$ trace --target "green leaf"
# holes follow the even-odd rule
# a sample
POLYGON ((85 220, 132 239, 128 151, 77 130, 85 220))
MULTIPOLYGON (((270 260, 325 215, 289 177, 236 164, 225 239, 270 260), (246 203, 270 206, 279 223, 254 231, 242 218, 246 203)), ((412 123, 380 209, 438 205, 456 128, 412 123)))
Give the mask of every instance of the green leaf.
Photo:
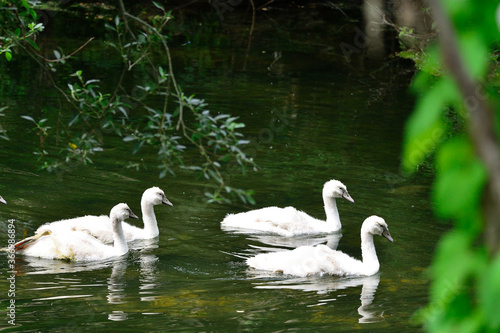
POLYGON ((254 193, 254 191, 248 190, 246 194, 246 198, 251 205, 255 205, 256 203, 253 197, 252 196, 254 193))
POLYGON ((39 46, 31 39, 29 38, 24 39, 35 49, 38 51, 40 50, 39 46))
POLYGON ((165 11, 164 7, 159 3, 155 1, 152 2, 154 5, 155 6, 163 11, 165 11))
POLYGON ((36 121, 30 116, 22 115, 21 118, 25 119, 32 122, 36 124, 36 121))
POLYGON ((136 136, 132 135, 127 135, 129 136, 125 136, 122 140, 125 142, 129 142, 137 140, 136 136))
POLYGON ((433 276, 435 280, 431 289, 431 295, 434 300, 440 300, 444 301, 459 293, 465 280, 472 270, 474 263, 474 259, 470 250, 473 239, 466 233, 455 230, 445 235, 440 241, 437 248, 434 261, 431 268, 433 276))
POLYGON ((420 55, 415 57, 416 64, 421 71, 417 75, 413 82, 411 87, 413 91, 426 91, 431 83, 436 80, 437 76, 441 75, 443 71, 441 60, 441 56, 437 47, 432 47, 426 51, 425 55, 420 55))
POLYGON ((26 0, 21 0, 22 5, 23 5, 28 13, 32 16, 33 20, 35 20, 37 19, 37 15, 35 11, 30 7, 30 3, 26 0))
POLYGON ((464 138, 455 138, 445 143, 439 151, 436 157, 436 163, 437 175, 433 190, 433 199, 436 204, 436 210, 439 215, 446 218, 450 218, 471 217, 471 213, 480 210, 480 201, 482 197, 482 193, 487 177, 485 168, 475 155, 471 142, 464 138))
POLYGON ((486 263, 484 252, 479 253, 471 248, 475 237, 466 232, 455 230, 445 235, 439 243, 432 266, 431 272, 434 280, 431 287, 430 298, 430 303, 425 310, 418 314, 427 322, 427 330, 431 332, 466 332, 462 330, 457 331, 457 327, 462 325, 466 321, 466 325, 474 328, 475 324, 470 322, 467 316, 471 311, 470 293, 471 295, 469 280, 484 268, 486 263))
POLYGON ((7 61, 11 61, 12 57, 12 54, 9 52, 5 52, 5 57, 7 61))
POLYGON ((134 146, 132 150, 132 154, 136 154, 142 147, 144 143, 144 141, 138 141, 134 146))
POLYGON ((444 117, 445 106, 457 98, 458 94, 455 86, 452 81, 445 79, 441 79, 422 97, 418 100, 415 110, 410 117, 406 124, 403 153, 403 169, 408 172, 412 172, 429 154, 433 152, 436 146, 441 140, 445 132, 444 117))
POLYGON ((499 314, 500 304, 500 255, 497 255, 496 258, 490 266, 480 277, 478 292, 479 290, 480 307, 486 317, 484 321, 488 324, 489 328, 496 332, 500 331, 500 318, 499 314))
POLYGON ((465 63, 465 66, 468 70, 470 75, 474 78, 483 76, 488 67, 490 58, 488 49, 484 42, 482 38, 477 31, 468 31, 467 33, 462 35, 460 39, 460 48, 463 59, 465 63))

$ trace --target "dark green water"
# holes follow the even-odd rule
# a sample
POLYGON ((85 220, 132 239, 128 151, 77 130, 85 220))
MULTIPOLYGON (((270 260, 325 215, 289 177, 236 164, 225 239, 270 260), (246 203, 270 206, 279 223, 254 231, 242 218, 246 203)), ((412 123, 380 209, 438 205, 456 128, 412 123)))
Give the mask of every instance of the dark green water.
MULTIPOLYGON (((428 285, 425 270, 431 260, 435 245, 446 228, 432 218, 429 199, 431 176, 421 174, 406 180, 399 172, 402 128, 413 106, 413 99, 407 92, 412 73, 410 65, 392 57, 377 61, 361 55, 349 62, 334 48, 341 41, 352 41, 352 28, 360 23, 336 19, 318 22, 314 27, 276 29, 263 18, 249 50, 207 29, 194 36, 190 43, 172 47, 177 77, 184 91, 206 100, 211 110, 237 115, 247 126, 243 131, 252 141, 248 150, 261 168, 244 176, 229 173, 231 185, 254 189, 258 207, 292 205, 317 217, 324 217, 321 185, 332 177, 346 183, 355 205, 343 200, 338 203, 343 229, 338 249, 360 258, 359 229, 364 218, 375 213, 385 218, 394 239, 392 244, 379 237, 375 241, 382 270, 371 278, 293 277, 252 272, 236 254, 249 254, 277 244, 286 245, 309 241, 305 237, 295 240, 234 234, 221 231, 219 225, 225 214, 255 208, 241 204, 225 205, 205 204, 203 196, 205 181, 187 173, 159 180, 154 167, 138 172, 123 167, 132 159, 128 145, 109 150, 88 167, 77 166, 62 174, 38 173, 32 153, 37 143, 28 125, 19 115, 40 113, 40 106, 54 97, 36 81, 37 68, 16 64, 3 70, 1 102, 11 108, 1 120, 9 132, 10 141, 0 141, 0 193, 9 203, 0 207, 0 246, 7 246, 7 221, 14 219, 17 240, 21 238, 25 229, 30 235, 43 222, 88 214, 106 214, 117 202, 127 202, 135 213, 140 215, 140 195, 149 186, 160 186, 175 207, 156 207, 160 233, 159 240, 146 243, 137 242, 127 257, 103 263, 79 264, 17 256, 15 287, 16 327, 11 329, 4 314, 0 320, 0 328, 21 331, 112 331, 225 332, 342 331, 405 332, 422 330, 411 323, 412 314, 426 304, 428 285), (29 80, 34 82, 25 89, 16 89, 29 80)), ((118 65, 91 48, 82 54, 81 64, 91 73, 105 72, 103 79, 111 81, 118 65)), ((5 254, 0 254, 0 286, 4 310, 10 300, 7 295, 9 270, 5 254)))

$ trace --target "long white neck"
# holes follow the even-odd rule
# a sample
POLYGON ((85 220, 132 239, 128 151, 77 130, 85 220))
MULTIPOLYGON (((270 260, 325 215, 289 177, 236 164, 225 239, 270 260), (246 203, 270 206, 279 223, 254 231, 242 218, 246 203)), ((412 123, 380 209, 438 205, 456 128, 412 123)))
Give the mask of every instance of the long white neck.
POLYGON ((373 234, 366 231, 361 231, 361 244, 362 256, 363 266, 367 273, 375 274, 378 271, 380 266, 376 252, 373 238, 373 234))
POLYGON ((336 231, 341 229, 341 224, 335 198, 329 197, 325 195, 323 195, 325 214, 326 212, 326 222, 330 224, 331 226, 332 231, 336 231))
POLYGON ((117 251, 118 255, 122 255, 128 252, 128 247, 122 226, 122 221, 119 220, 115 217, 111 217, 112 221, 112 225, 114 244, 114 249, 117 251))
POLYGON ((141 205, 142 215, 144 226, 144 231, 147 237, 149 238, 153 238, 158 236, 159 235, 159 231, 155 214, 154 209, 154 205, 150 203, 145 200, 141 200, 141 205))

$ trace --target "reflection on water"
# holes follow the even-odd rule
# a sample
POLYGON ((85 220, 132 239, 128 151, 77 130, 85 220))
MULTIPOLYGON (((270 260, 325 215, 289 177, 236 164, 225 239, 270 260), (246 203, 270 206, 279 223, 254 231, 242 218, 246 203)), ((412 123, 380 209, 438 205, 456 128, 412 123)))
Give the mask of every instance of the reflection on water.
MULTIPOLYGON (((160 284, 158 277, 158 267, 159 257, 150 252, 158 247, 158 239, 153 240, 143 240, 139 242, 145 247, 128 255, 105 261, 80 263, 60 260, 40 259, 28 256, 18 258, 17 263, 18 275, 41 275, 53 278, 51 282, 37 282, 35 287, 27 289, 41 295, 45 295, 52 290, 59 290, 58 296, 51 296, 35 297, 30 300, 34 302, 82 298, 83 299, 93 299, 100 294, 103 287, 107 287, 106 301, 109 305, 116 306, 125 305, 131 301, 130 292, 138 292, 130 289, 128 282, 130 271, 129 262, 139 262, 139 278, 138 293, 141 301, 153 301, 158 298, 158 291, 160 284), (89 284, 85 278, 72 278, 67 275, 82 274, 100 276, 110 268, 110 273, 105 283, 101 282, 89 284), (73 293, 74 289, 92 293, 73 293)), ((108 319, 112 321, 122 321, 127 320, 129 315, 126 311, 116 310, 112 307, 108 314, 108 319)), ((135 247, 140 247, 139 243, 135 242, 135 247)))
MULTIPOLYGON (((379 322, 384 320, 383 313, 371 304, 374 300, 376 291, 380 281, 380 275, 377 274, 372 276, 366 277, 335 278, 329 277, 285 278, 279 280, 260 282, 254 282, 254 288, 259 289, 287 289, 300 290, 306 292, 313 291, 323 295, 330 294, 333 292, 349 288, 362 286, 360 298, 361 304, 358 309, 358 312, 361 317, 358 321, 360 323, 372 323, 379 322)), ((320 306, 330 302, 342 302, 342 299, 334 298, 320 299, 315 306, 320 306)), ((253 272, 254 278, 259 279, 268 279, 272 277, 269 273, 253 272)))
MULTIPOLYGON (((286 237, 271 235, 252 235, 247 238, 252 241, 257 241, 263 243, 267 245, 278 247, 290 248, 294 249, 300 246, 313 246, 319 244, 324 244, 334 250, 337 249, 339 242, 343 235, 339 232, 338 233, 323 235, 303 235, 295 237, 286 237)), ((261 247, 253 246, 257 249, 261 247)))
POLYGON ((18 256, 16 259, 16 270, 18 274, 37 275, 53 274, 82 272, 103 269, 113 265, 113 261, 109 260, 96 262, 74 262, 63 260, 57 260, 38 258, 30 256, 18 256))
MULTIPOLYGON (((114 305, 126 303, 127 294, 126 289, 126 283, 124 280, 124 275, 126 274, 127 266, 127 261, 118 259, 113 262, 111 275, 108 280, 108 292, 107 299, 108 303, 114 305)), ((122 321, 127 320, 127 313, 120 311, 113 310, 112 312, 108 314, 108 319, 112 321, 122 321)))
POLYGON ((140 259, 140 275, 139 279, 140 285, 139 289, 140 289, 139 293, 141 296, 141 301, 153 301, 155 298, 155 296, 142 296, 145 295, 155 295, 159 286, 158 277, 158 269, 157 267, 159 259, 156 255, 152 254, 141 254, 140 259))
POLYGON ((363 283, 361 294, 361 305, 358 309, 358 313, 362 316, 359 320, 359 323, 371 323, 383 320, 383 312, 379 313, 371 306, 381 277, 377 274, 377 275, 370 277, 365 277, 363 283))
POLYGON ((125 302, 126 295, 125 290, 126 285, 123 279, 125 273, 127 269, 127 260, 116 259, 112 265, 112 269, 110 277, 108 279, 108 292, 107 299, 109 304, 120 304, 125 302))

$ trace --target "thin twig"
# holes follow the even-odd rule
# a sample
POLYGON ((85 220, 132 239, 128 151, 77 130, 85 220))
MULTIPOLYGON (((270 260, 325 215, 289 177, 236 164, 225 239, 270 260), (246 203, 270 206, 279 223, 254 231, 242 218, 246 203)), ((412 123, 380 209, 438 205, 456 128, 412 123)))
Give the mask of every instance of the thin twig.
POLYGON ((71 53, 70 54, 58 59, 48 59, 39 54, 36 54, 45 61, 48 62, 59 62, 63 60, 67 60, 68 59, 80 51, 88 44, 93 40, 95 39, 95 37, 91 37, 91 38, 77 49, 71 53))
MULTIPOLYGON (((172 83, 176 92, 179 102, 179 120, 177 126, 177 131, 183 123, 183 111, 182 96, 178 86, 176 82, 175 77, 173 71, 173 67, 170 53, 169 48, 164 38, 164 36, 159 33, 156 28, 155 28, 146 22, 139 18, 128 13, 128 12, 124 11, 124 15, 138 22, 152 30, 161 40, 167 54, 167 57, 169 69, 169 74, 172 80, 172 83)), ((123 5, 122 0, 120 0, 121 5, 123 5)))
POLYGON ((257 10, 259 10, 267 6, 275 1, 276 0, 271 0, 269 1, 257 8, 257 10))
POLYGON ((255 5, 253 0, 249 0, 251 4, 252 8, 252 21, 248 38, 248 41, 246 53, 243 68, 243 70, 246 70, 246 65, 250 50, 253 34, 255 23, 255 18, 256 12, 255 5))

